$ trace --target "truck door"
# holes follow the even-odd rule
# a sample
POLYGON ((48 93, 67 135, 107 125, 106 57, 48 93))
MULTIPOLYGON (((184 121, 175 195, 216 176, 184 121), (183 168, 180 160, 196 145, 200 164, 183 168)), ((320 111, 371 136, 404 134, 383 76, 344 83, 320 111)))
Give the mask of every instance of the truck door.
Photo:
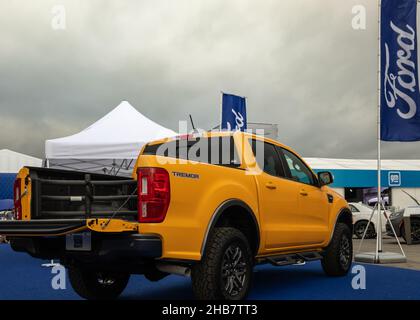
POLYGON ((295 231, 299 233, 299 242, 301 245, 316 244, 323 242, 328 235, 329 207, 328 197, 327 193, 323 187, 318 187, 317 178, 305 163, 295 154, 283 148, 276 147, 283 162, 285 167, 286 173, 296 186, 298 195, 298 209, 295 215, 295 231))
POLYGON ((293 181, 285 179, 286 173, 282 163, 274 145, 263 141, 252 139, 251 144, 258 165, 261 170, 260 174, 256 175, 257 188, 259 197, 259 204, 261 228, 265 233, 265 243, 264 248, 266 252, 275 251, 286 246, 295 246, 299 241, 299 236, 295 226, 294 218, 298 212, 298 194, 299 186, 293 181), (263 155, 257 154, 257 150, 264 150, 263 155))

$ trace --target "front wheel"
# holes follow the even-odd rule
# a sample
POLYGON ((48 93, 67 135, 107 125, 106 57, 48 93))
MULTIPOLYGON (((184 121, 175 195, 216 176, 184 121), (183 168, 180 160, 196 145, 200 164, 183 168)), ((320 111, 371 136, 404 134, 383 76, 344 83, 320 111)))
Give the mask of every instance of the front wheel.
POLYGON ((192 268, 192 284, 195 297, 199 299, 208 300, 242 300, 247 296, 251 283, 253 264, 253 255, 247 240, 243 233, 234 228, 226 227, 221 227, 214 230, 207 244, 207 249, 203 257, 201 262, 196 265, 192 268))
POLYGON ((347 274, 350 268, 352 262, 353 254, 352 237, 351 230, 348 225, 342 223, 338 223, 335 228, 333 236, 330 244, 325 251, 323 260, 321 261, 323 269, 326 274, 330 276, 343 276, 347 274))
POLYGON ((83 298, 90 300, 108 300, 115 299, 123 292, 127 285, 130 277, 130 275, 126 273, 106 272, 93 271, 78 267, 71 267, 69 270, 69 279, 72 286, 76 293, 83 298))

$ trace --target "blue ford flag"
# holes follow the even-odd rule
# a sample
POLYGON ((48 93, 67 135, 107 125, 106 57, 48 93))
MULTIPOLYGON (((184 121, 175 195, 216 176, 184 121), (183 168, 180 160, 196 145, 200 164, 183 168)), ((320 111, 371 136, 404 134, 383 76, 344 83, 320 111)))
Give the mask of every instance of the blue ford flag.
POLYGON ((223 93, 222 102, 222 121, 221 128, 226 130, 233 131, 238 131, 236 130, 245 131, 247 128, 246 105, 246 99, 235 95, 227 94, 223 93))
POLYGON ((388 141, 420 141, 420 103, 418 78, 417 37, 416 16, 417 12, 417 0, 382 0, 381 9, 381 88, 381 140, 388 141))

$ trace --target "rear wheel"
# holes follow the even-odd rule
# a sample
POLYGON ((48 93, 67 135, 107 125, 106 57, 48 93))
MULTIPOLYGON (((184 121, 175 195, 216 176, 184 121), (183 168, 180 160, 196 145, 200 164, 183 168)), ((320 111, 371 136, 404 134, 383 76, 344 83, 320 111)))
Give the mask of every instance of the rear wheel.
POLYGON ((253 255, 247 240, 243 233, 234 228, 226 227, 221 227, 214 230, 207 244, 207 249, 201 262, 192 268, 192 284, 195 297, 199 299, 213 300, 217 299, 230 300, 240 300, 246 297, 250 288, 253 265, 253 255))
POLYGON ((334 231, 333 237, 330 244, 325 251, 324 259, 321 261, 323 269, 326 274, 330 276, 342 276, 347 274, 350 268, 352 261, 353 255, 353 251, 351 231, 348 225, 342 223, 338 223, 334 231))
MULTIPOLYGON (((354 233, 357 238, 360 239, 362 238, 366 228, 368 224, 368 221, 358 221, 354 226, 354 233)), ((376 235, 375 229, 373 223, 370 223, 365 237, 368 239, 374 238, 376 235)))
POLYGON ((78 267, 71 267, 69 270, 69 279, 72 286, 76 293, 83 298, 90 300, 106 300, 115 299, 123 292, 127 285, 130 277, 130 275, 126 273, 104 272, 93 271, 78 267))

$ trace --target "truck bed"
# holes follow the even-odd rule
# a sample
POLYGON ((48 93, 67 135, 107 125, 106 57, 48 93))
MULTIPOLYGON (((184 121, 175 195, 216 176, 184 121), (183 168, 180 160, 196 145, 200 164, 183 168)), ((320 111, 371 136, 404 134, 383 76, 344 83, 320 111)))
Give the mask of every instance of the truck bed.
POLYGON ((46 219, 81 219, 111 217, 132 221, 137 220, 137 195, 136 190, 137 186, 135 180, 122 177, 84 172, 72 171, 44 168, 28 167, 30 176, 25 178, 25 183, 31 183, 31 220, 46 219))

